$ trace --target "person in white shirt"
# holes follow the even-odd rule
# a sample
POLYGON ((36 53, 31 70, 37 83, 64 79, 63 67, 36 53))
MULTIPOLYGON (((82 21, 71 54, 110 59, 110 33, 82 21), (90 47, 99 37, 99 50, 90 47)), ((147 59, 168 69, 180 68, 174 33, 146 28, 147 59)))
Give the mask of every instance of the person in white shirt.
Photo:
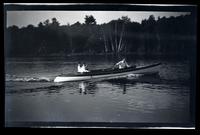
POLYGON ((85 68, 88 66, 84 64, 83 63, 82 70, 83 68, 83 72, 90 72, 85 68))
POLYGON ((79 64, 78 65, 78 72, 81 73, 88 72, 90 71, 86 70, 86 67, 84 63, 82 66, 79 64))
POLYGON ((115 64, 115 66, 116 66, 120 69, 121 69, 125 68, 130 67, 126 61, 125 58, 124 59, 115 64))
POLYGON ((78 64, 77 71, 77 72, 81 73, 82 71, 82 66, 81 68, 80 64, 78 64))

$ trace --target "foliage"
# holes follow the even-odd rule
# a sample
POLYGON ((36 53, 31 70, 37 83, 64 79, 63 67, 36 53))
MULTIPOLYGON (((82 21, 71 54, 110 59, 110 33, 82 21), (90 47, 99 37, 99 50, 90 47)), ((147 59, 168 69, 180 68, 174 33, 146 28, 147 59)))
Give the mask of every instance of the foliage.
POLYGON ((189 15, 174 17, 170 17, 168 18, 164 17, 156 19, 152 14, 147 20, 142 20, 141 24, 133 21, 127 16, 123 16, 117 20, 113 20, 107 23, 97 25, 94 16, 85 16, 85 23, 81 24, 79 21, 71 25, 61 25, 56 18, 52 18, 50 22, 48 19, 43 22, 39 22, 37 26, 29 25, 25 27, 19 28, 16 26, 11 26, 5 29, 5 56, 36 56, 65 55, 77 53, 97 54, 114 53, 132 53, 140 55, 148 55, 153 54, 158 55, 177 54, 181 54, 192 53, 193 49, 195 49, 196 35, 196 17, 193 14, 189 15))
POLYGON ((88 25, 92 24, 96 24, 96 20, 95 19, 92 15, 88 16, 86 14, 85 20, 85 24, 88 25))

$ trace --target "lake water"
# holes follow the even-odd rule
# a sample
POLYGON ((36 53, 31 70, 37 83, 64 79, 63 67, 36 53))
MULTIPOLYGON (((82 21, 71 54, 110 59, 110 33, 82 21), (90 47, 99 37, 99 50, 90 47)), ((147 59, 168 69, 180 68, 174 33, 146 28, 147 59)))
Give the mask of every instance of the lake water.
POLYGON ((186 123, 190 121, 190 87, 189 83, 190 79, 190 72, 189 62, 186 60, 167 60, 155 59, 129 58, 127 59, 128 63, 137 65, 138 66, 152 64, 158 62, 162 62, 159 75, 151 76, 137 76, 127 80, 103 81, 76 82, 54 83, 53 80, 56 76, 62 73, 76 73, 78 62, 84 62, 88 65, 89 69, 95 69, 111 67, 117 60, 110 58, 72 57, 68 57, 66 58, 14 58, 6 59, 5 64, 5 118, 6 122, 88 122, 116 122, 151 123, 186 123))

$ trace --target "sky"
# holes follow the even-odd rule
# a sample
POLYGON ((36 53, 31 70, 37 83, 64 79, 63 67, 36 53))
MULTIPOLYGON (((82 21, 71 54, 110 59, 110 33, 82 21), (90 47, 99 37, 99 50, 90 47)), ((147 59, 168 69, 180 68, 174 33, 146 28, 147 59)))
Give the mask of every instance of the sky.
POLYGON ((122 17, 123 16, 128 16, 131 20, 132 21, 141 23, 142 20, 147 19, 148 19, 150 15, 154 15, 156 20, 157 20, 158 16, 163 17, 163 16, 167 17, 174 16, 178 16, 188 14, 190 14, 190 12, 159 12, 133 11, 7 11, 7 15, 6 26, 8 27, 14 25, 15 25, 21 28, 21 27, 26 26, 30 24, 36 26, 40 23, 38 22, 43 22, 48 19, 51 21, 51 19, 55 17, 61 25, 73 24, 79 21, 80 23, 84 23, 84 19, 86 15, 92 15, 96 20, 97 24, 107 23, 108 22, 114 19, 117 19, 122 17))

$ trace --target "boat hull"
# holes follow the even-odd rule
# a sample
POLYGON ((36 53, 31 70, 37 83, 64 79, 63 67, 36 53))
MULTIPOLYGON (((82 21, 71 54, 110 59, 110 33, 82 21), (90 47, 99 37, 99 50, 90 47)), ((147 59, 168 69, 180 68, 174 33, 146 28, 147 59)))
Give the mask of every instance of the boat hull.
POLYGON ((68 75, 64 76, 59 76, 54 79, 54 82, 61 82, 78 81, 95 80, 100 80, 98 79, 102 80, 109 79, 122 78, 126 77, 131 74, 149 74, 158 73, 159 71, 160 65, 161 65, 159 62, 158 64, 150 65, 151 66, 139 67, 132 70, 130 70, 123 72, 119 70, 119 72, 109 73, 93 74, 95 75, 90 74, 76 75, 66 76, 68 75))

